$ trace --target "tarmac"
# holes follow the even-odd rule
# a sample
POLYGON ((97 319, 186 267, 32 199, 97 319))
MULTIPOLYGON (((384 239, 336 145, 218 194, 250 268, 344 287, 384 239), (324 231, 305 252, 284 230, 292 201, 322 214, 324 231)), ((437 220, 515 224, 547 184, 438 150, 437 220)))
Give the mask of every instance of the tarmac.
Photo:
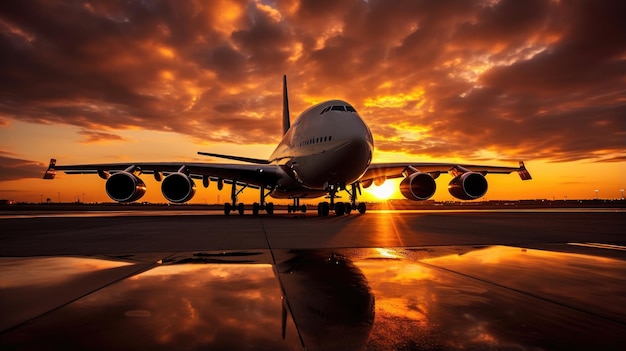
POLYGON ((423 211, 375 211, 338 217, 279 213, 273 216, 224 216, 215 211, 120 212, 24 213, 0 217, 0 350, 61 349, 306 349, 310 350, 481 349, 569 349, 574 348, 621 349, 626 341, 626 229, 626 211, 569 209, 565 210, 423 211))

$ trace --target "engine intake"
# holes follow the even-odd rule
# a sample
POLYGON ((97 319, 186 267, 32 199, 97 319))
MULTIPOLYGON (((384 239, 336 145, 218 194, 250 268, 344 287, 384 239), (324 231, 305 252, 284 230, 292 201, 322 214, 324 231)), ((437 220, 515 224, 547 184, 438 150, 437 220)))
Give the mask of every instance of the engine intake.
POLYGON ((416 172, 404 178, 400 184, 400 191, 405 198, 416 201, 426 200, 430 198, 434 195, 436 188, 435 180, 428 174, 424 173, 416 172))
POLYGON ((473 200, 484 196, 488 188, 488 184, 486 179, 482 174, 474 172, 466 172, 452 179, 448 187, 449 193, 458 199, 465 200, 473 200))
POLYGON ((140 199, 145 193, 146 189, 146 185, 140 178, 133 174, 125 171, 121 171, 110 176, 107 180, 105 186, 106 193, 112 200, 120 202, 132 202, 140 199))
POLYGON ((192 178, 183 173, 177 172, 169 175, 163 179, 161 188, 163 196, 169 201, 173 203, 183 203, 189 201, 195 195, 196 187, 192 178))

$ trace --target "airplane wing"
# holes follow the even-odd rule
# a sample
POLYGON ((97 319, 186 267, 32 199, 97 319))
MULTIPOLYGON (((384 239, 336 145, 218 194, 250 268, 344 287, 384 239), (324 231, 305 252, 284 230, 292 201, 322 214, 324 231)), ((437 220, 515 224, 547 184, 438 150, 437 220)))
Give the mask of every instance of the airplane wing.
POLYGON ((45 174, 43 179, 54 179, 57 171, 62 171, 68 174, 97 174, 102 178, 106 179, 111 175, 127 170, 132 169, 132 173, 153 174, 158 181, 164 176, 179 172, 183 173, 194 179, 227 180, 227 182, 235 181, 239 184, 246 184, 252 187, 259 187, 272 188, 280 177, 277 167, 263 164, 229 164, 207 163, 166 162, 108 163, 104 164, 56 165, 56 159, 51 159, 49 167, 45 174))
POLYGON ((469 171, 478 173, 485 175, 489 173, 500 174, 509 174, 513 172, 517 172, 522 180, 527 180, 532 179, 531 175, 526 169, 524 164, 521 160, 518 167, 488 166, 480 165, 445 163, 389 163, 371 164, 364 175, 361 179, 362 182, 374 181, 404 177, 406 173, 414 173, 417 171, 423 173, 429 173, 433 178, 437 178, 442 173, 449 173, 456 174, 469 171))

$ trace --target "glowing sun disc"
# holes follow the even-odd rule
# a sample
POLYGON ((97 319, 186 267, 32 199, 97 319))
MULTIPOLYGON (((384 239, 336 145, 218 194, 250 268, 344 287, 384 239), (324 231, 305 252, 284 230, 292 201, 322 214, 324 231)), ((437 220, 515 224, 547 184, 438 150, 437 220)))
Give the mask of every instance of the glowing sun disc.
POLYGON ((379 186, 373 185, 371 187, 367 189, 368 192, 373 195, 377 198, 383 200, 389 199, 393 194, 395 190, 394 183, 392 182, 388 182, 388 181, 383 183, 383 184, 379 186))

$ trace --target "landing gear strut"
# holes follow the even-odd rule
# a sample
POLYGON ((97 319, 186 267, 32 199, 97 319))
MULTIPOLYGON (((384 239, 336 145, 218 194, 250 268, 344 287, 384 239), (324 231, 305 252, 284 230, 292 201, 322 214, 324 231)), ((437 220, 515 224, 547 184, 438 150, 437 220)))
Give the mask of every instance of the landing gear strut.
MULTIPOLYGON (((357 209, 360 214, 364 214, 366 211, 366 203, 362 202, 357 205, 356 200, 357 202, 357 191, 359 195, 361 194, 361 190, 360 183, 358 182, 354 182, 356 183, 351 184, 351 189, 349 192, 346 188, 346 190, 350 196, 350 204, 352 209, 357 209)), ((349 210, 348 213, 349 215, 349 210)))
MULTIPOLYGON (((248 184, 244 184, 239 190, 238 187, 237 180, 233 178, 232 182, 231 193, 231 203, 224 203, 224 214, 229 215, 232 210, 236 209, 239 215, 243 215, 245 211, 245 207, 243 203, 237 204, 237 197, 242 191, 248 187, 248 184)), ((252 215, 258 215, 260 210, 265 210, 267 214, 272 215, 274 212, 274 203, 265 203, 265 198, 269 195, 269 191, 267 194, 265 188, 263 185, 260 189, 260 203, 255 202, 252 206, 252 215)))
POLYGON ((318 216, 328 216, 331 210, 334 210, 337 216, 341 216, 345 214, 350 214, 355 209, 359 211, 362 214, 366 212, 366 204, 362 202, 357 205, 357 192, 361 194, 360 184, 358 182, 351 184, 351 190, 344 187, 340 187, 339 185, 329 185, 328 187, 330 202, 322 202, 318 204, 318 216), (341 202, 335 203, 336 193, 340 188, 348 193, 350 197, 350 202, 341 202))
POLYGON ((288 205, 287 207, 288 213, 294 213, 299 212, 306 213, 307 209, 306 205, 300 205, 300 198, 293 198, 293 205, 288 205))

